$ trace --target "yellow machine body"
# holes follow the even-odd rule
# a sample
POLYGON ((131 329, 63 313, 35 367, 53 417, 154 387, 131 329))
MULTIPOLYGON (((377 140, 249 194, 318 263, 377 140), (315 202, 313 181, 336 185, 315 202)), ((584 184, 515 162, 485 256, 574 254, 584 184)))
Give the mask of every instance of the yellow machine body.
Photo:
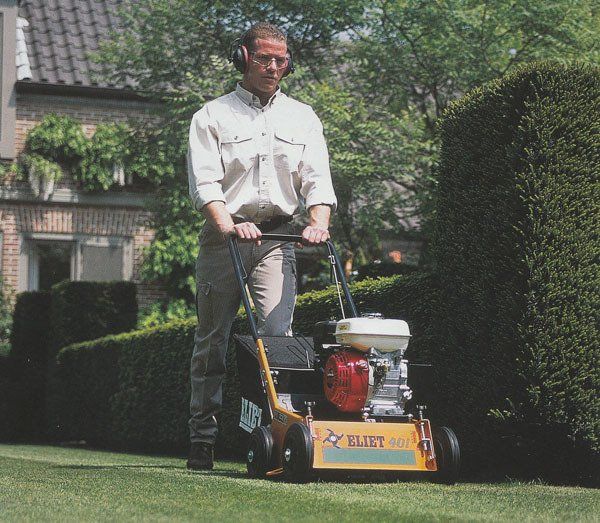
POLYGON ((281 451, 286 432, 291 424, 299 422, 304 424, 309 428, 313 442, 313 469, 362 470, 411 471, 435 472, 437 469, 430 424, 427 419, 405 422, 328 421, 315 419, 311 416, 303 416, 285 409, 279 404, 269 368, 263 342, 259 339, 257 345, 262 379, 273 414, 271 429, 273 435, 277 467, 267 475, 277 475, 282 472, 281 451))
POLYGON ((425 420, 409 423, 379 422, 375 423, 338 421, 314 421, 310 425, 314 446, 314 454, 313 469, 325 469, 413 471, 437 471, 436 463, 432 450, 429 421, 425 420), (424 443, 417 423, 421 423, 429 442, 424 443))

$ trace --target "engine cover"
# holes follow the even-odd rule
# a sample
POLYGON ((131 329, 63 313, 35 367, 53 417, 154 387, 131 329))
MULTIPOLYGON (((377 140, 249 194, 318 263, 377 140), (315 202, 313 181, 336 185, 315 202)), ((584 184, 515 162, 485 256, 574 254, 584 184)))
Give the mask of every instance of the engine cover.
POLYGON ((404 415, 405 403, 412 398, 412 392, 407 382, 408 361, 401 358, 401 351, 395 353, 380 353, 373 349, 366 353, 350 348, 343 348, 330 356, 325 365, 324 372, 324 390, 326 398, 335 405, 338 410, 345 412, 362 412, 373 417, 391 417, 404 415))
POLYGON ((369 363, 364 354, 353 350, 342 350, 330 356, 326 363, 324 371, 324 389, 327 399, 343 412, 360 412, 365 405, 369 391, 369 363))

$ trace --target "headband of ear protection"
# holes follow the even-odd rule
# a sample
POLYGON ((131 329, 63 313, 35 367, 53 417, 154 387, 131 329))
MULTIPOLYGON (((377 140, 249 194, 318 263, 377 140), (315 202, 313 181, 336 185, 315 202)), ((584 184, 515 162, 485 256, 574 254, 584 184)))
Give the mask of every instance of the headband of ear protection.
MULTIPOLYGON (((245 73, 249 59, 249 53, 247 48, 242 43, 245 35, 240 38, 237 38, 231 45, 229 57, 229 61, 233 63, 236 69, 243 74, 245 73)), ((287 52, 288 60, 288 64, 284 72, 283 77, 287 76, 295 72, 292 53, 288 48, 287 52)))

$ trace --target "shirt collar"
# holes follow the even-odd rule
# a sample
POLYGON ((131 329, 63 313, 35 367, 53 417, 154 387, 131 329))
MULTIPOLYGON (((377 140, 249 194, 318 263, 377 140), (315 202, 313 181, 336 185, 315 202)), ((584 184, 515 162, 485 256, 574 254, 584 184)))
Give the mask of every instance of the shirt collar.
MULTIPOLYGON (((249 106, 260 109, 264 108, 260 101, 259 97, 242 87, 241 83, 238 83, 235 92, 237 96, 241 99, 243 103, 249 106)), ((272 105, 274 101, 278 98, 283 95, 283 94, 278 86, 276 91, 268 101, 267 105, 272 105)))

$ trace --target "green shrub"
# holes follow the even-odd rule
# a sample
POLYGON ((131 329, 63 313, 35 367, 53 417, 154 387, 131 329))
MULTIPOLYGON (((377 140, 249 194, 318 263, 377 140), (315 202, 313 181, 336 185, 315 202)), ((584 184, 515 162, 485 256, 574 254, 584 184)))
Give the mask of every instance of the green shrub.
POLYGON ((22 440, 42 440, 45 417, 46 372, 48 364, 50 331, 51 331, 50 316, 51 295, 47 292, 25 292, 17 295, 13 316, 13 324, 10 342, 11 350, 7 363, 10 367, 11 384, 8 399, 10 406, 8 417, 11 437, 22 440))
POLYGON ((190 304, 182 299, 169 299, 171 300, 160 302, 154 302, 149 306, 139 311, 137 327, 141 329, 156 327, 175 320, 183 319, 187 319, 195 316, 195 306, 190 304))
POLYGON ((20 160, 22 165, 25 167, 28 173, 33 174, 42 179, 58 181, 62 178, 63 173, 61 167, 56 162, 46 159, 38 154, 30 153, 28 154, 23 154, 20 160))
POLYGON ((440 128, 442 144, 437 201, 437 227, 433 253, 442 287, 438 321, 442 346, 436 357, 437 380, 444 392, 435 413, 457 427, 469 469, 519 470, 553 479, 583 478, 597 473, 600 453, 600 340, 598 317, 600 279, 598 225, 600 221, 600 133, 600 69, 576 65, 535 64, 472 92, 447 110, 440 128))
POLYGON ((1 276, 0 277, 0 344, 8 342, 12 328, 12 308, 10 303, 9 290, 8 286, 5 285, 1 276))
POLYGON ((95 339, 110 334, 116 334, 134 329, 137 321, 137 310, 136 287, 134 283, 125 281, 103 282, 71 281, 64 281, 52 287, 52 313, 51 318, 53 329, 53 347, 54 351, 71 344, 86 340, 95 339))
MULTIPOLYGON (((99 446, 150 451, 184 451, 188 446, 189 388, 189 367, 193 344, 195 319, 172 322, 162 327, 113 336, 66 347, 58 355, 58 376, 63 400, 60 407, 67 433, 71 439, 84 439, 99 446)), ((360 282, 352 287, 359 310, 377 310, 389 317, 401 317, 410 322, 413 335, 409 352, 414 360, 426 361, 429 354, 432 303, 435 296, 435 281, 431 276, 419 274, 409 277, 399 276, 387 279, 360 282)), ((240 404, 240 396, 234 347, 230 345, 227 357, 228 368, 224 385, 224 408, 219 420, 220 432, 218 443, 220 452, 239 456, 245 452, 245 435, 238 428, 240 404)), ((297 332, 310 335, 315 322, 340 316, 337 295, 333 289, 303 295, 298 298, 294 324, 297 332)), ((235 333, 247 332, 245 315, 240 313, 231 329, 235 333)), ((419 383, 414 383, 417 396, 426 397, 419 383)))
MULTIPOLYGON (((86 342, 70 346, 61 352, 61 357, 54 374, 52 395, 57 401, 52 405, 53 417, 60 429, 60 437, 65 441, 86 439, 90 444, 101 446, 109 446, 114 443, 109 400, 117 389, 118 369, 118 353, 110 342, 114 338, 109 336, 97 346, 86 342)), ((128 333, 116 336, 127 337, 128 333)))
POLYGON ((135 343, 128 346, 126 350, 119 350, 119 388, 110 400, 113 425, 113 429, 119 438, 118 443, 120 447, 159 451, 185 449, 188 437, 187 426, 189 407, 189 364, 193 343, 194 324, 188 321, 174 323, 168 328, 161 328, 136 334, 135 343))

